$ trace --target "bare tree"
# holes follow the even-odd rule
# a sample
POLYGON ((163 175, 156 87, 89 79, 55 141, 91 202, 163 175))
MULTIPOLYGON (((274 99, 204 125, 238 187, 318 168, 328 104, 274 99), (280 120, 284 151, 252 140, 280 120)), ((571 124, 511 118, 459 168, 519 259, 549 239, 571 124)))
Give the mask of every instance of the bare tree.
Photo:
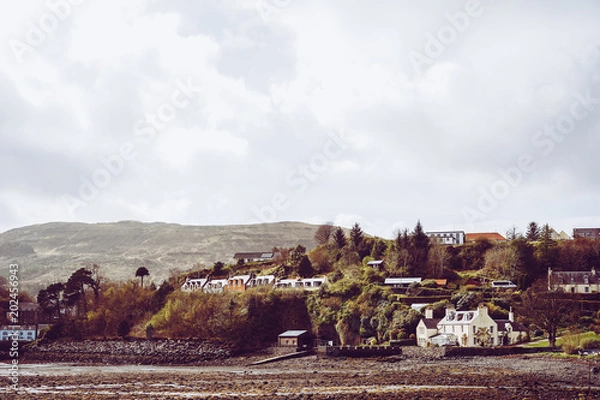
POLYGON ((575 302, 571 299, 569 295, 561 291, 553 291, 548 289, 544 280, 539 280, 526 291, 524 292, 519 312, 531 325, 545 331, 548 337, 549 347, 556 347, 556 341, 558 328, 565 327, 577 317, 575 302))
POLYGON ((314 237, 318 244, 321 245, 328 243, 334 231, 335 227, 333 226, 333 222, 329 221, 324 224, 320 225, 315 233, 314 237))
POLYGON ((431 271, 435 277, 441 277, 444 273, 448 262, 450 257, 448 253, 445 245, 435 243, 430 247, 429 259, 431 267, 431 271))

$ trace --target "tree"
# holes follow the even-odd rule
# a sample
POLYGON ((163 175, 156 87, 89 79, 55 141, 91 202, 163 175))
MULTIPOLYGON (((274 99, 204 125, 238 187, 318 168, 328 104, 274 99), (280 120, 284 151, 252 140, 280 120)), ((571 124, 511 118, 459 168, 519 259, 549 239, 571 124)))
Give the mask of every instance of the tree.
POLYGON ((294 249, 290 251, 289 256, 289 261, 291 265, 291 266, 296 267, 298 266, 301 260, 305 257, 306 253, 306 249, 307 248, 302 245, 297 245, 294 249))
POLYGON ((538 225, 537 222, 533 221, 529 223, 526 234, 526 239, 529 241, 537 241, 540 237, 540 230, 538 225))
POLYGON ((359 250, 362 244, 363 244, 364 238, 364 233, 358 223, 355 223, 351 229, 350 234, 351 242, 355 248, 355 249, 359 250))
POLYGON ((398 231, 394 240, 394 244, 396 267, 397 270, 401 270, 405 272, 408 270, 408 266, 410 262, 411 253, 410 251, 411 245, 411 241, 406 228, 402 231, 398 231))
POLYGON ((387 249, 387 244, 382 239, 376 238, 374 243, 372 247, 371 256, 374 260, 379 260, 384 254, 387 249))
POLYGON ((549 347, 556 347, 556 338, 558 329, 567 326, 569 322, 575 320, 577 307, 573 300, 567 294, 557 291, 549 291, 544 280, 540 280, 524 292, 519 312, 531 325, 545 331, 548 337, 549 347))
POLYGON ((64 294, 65 304, 69 307, 77 306, 77 312, 79 316, 82 311, 83 315, 87 314, 87 305, 85 297, 85 287, 96 287, 96 282, 92 277, 93 272, 85 268, 80 268, 72 274, 66 283, 64 289, 64 294))
POLYGON ((537 261, 534 255, 535 250, 533 246, 527 239, 521 237, 512 241, 510 245, 515 251, 516 261, 515 267, 521 277, 520 282, 516 282, 523 289, 528 287, 535 281, 538 276, 538 272, 537 261))
POLYGON ((319 245, 322 245, 328 243, 335 229, 332 222, 329 221, 324 224, 320 225, 315 233, 314 237, 316 241, 319 245))
POLYGON ((64 283, 55 283, 51 284, 45 289, 40 290, 37 297, 37 301, 41 309, 45 313, 49 316, 51 321, 55 317, 60 320, 61 316, 61 294, 64 289, 64 283))
POLYGON ((213 264, 213 266, 212 271, 214 276, 219 276, 223 274, 223 270, 225 266, 223 262, 219 261, 218 261, 213 264))
POLYGON ((149 276, 149 272, 147 268, 142 266, 143 267, 139 267, 136 271, 135 276, 140 278, 141 280, 141 287, 143 287, 143 283, 144 279, 145 276, 149 276))
POLYGON ((557 264, 559 255, 558 244, 552 237, 552 228, 546 223, 542 228, 539 241, 536 252, 539 270, 538 272, 540 275, 546 272, 550 268, 555 268, 556 264, 557 264))
POLYGON ((516 239, 522 235, 517 231, 517 230, 516 226, 513 225, 510 229, 506 231, 506 237, 508 240, 512 240, 516 239))
POLYGON ((346 237, 344 232, 342 228, 338 226, 334 232, 333 236, 336 247, 340 249, 344 247, 346 244, 346 237))
POLYGON ((443 277, 449 260, 451 255, 447 251, 447 246, 440 244, 433 244, 430 250, 429 257, 432 268, 431 269, 434 277, 443 277))
POLYGON ((312 277, 314 274, 314 270, 312 265, 308 257, 309 256, 303 255, 298 264, 298 273, 301 277, 305 278, 312 277))
POLYGON ((419 219, 411 236, 411 254, 413 262, 411 273, 423 273, 426 271, 430 246, 430 240, 424 231, 419 219))

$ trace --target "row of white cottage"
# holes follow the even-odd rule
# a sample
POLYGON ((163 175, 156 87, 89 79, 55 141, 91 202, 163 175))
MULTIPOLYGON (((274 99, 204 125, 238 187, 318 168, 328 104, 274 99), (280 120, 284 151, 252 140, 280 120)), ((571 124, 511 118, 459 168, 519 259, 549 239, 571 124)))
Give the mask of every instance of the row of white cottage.
POLYGON ((417 345, 423 347, 453 345, 464 347, 474 347, 481 346, 485 347, 511 345, 526 339, 527 334, 526 330, 522 325, 515 322, 513 310, 509 311, 508 319, 493 319, 488 313, 488 308, 484 305, 480 305, 477 310, 467 311, 456 311, 453 306, 447 307, 444 318, 433 318, 433 309, 427 308, 425 312, 425 318, 421 320, 417 326, 417 345))
POLYGON ((323 276, 319 276, 310 278, 278 279, 273 275, 258 275, 251 274, 247 275, 240 275, 232 276, 226 279, 213 279, 209 276, 205 278, 193 279, 186 279, 181 288, 182 291, 192 292, 195 291, 202 291, 206 293, 243 292, 250 288, 270 287, 274 288, 287 289, 317 290, 323 285, 328 283, 327 277, 323 276))

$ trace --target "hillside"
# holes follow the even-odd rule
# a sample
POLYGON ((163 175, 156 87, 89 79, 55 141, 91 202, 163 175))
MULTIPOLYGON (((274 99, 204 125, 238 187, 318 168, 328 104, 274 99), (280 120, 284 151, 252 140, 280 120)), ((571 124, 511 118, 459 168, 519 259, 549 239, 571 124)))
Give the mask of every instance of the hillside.
POLYGON ((9 263, 18 263, 20 267, 20 280, 22 288, 34 291, 56 280, 66 280, 77 268, 94 263, 100 265, 102 275, 112 280, 125 280, 133 277, 138 266, 146 266, 151 274, 149 280, 159 283, 169 275, 169 271, 176 269, 182 271, 189 270, 196 262, 211 266, 215 261, 232 262, 233 253, 240 251, 257 251, 270 250, 273 246, 289 247, 301 244, 309 249, 315 247, 314 236, 317 226, 298 222, 285 222, 250 225, 188 226, 176 224, 125 221, 113 223, 98 223, 94 224, 57 222, 18 228, 0 234, 0 265, 6 266, 0 275, 7 276, 9 263))

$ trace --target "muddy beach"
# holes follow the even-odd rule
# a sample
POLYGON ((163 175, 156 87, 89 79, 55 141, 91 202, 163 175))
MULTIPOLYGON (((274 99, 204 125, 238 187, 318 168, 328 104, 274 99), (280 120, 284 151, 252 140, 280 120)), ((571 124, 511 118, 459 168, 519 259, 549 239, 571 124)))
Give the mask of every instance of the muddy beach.
POLYGON ((18 391, 10 390, 6 384, 0 391, 1 399, 217 399, 452 399, 600 399, 600 375, 588 371, 599 362, 577 359, 564 359, 540 355, 516 356, 431 359, 392 357, 376 359, 337 359, 313 356, 257 366, 248 366, 253 361, 259 360, 261 356, 228 358, 199 366, 118 365, 51 363, 21 364, 18 391))

